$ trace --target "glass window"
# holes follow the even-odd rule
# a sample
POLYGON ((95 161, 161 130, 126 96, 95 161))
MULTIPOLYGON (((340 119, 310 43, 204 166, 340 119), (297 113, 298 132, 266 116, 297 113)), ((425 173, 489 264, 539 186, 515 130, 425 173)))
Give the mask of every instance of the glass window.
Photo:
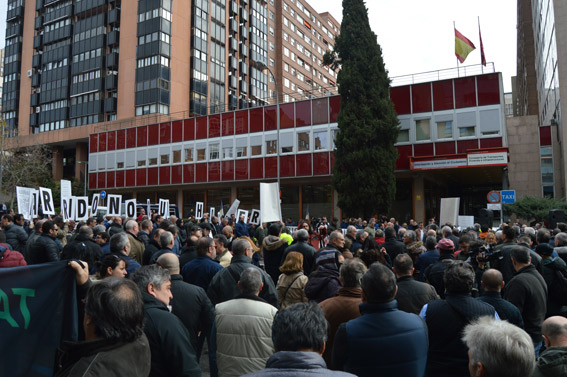
POLYGON ((223 159, 232 159, 233 157, 233 148, 231 147, 223 147, 223 159))
POLYGON ((176 163, 181 163, 181 146, 175 146, 174 148, 173 146, 172 157, 173 161, 171 161, 175 164, 176 163))
POLYGON ((251 136, 250 139, 251 151, 251 155, 254 156, 258 156, 262 155, 262 137, 260 136, 251 136))
POLYGON ((133 151, 127 151, 126 154, 125 165, 127 169, 130 168, 134 168, 135 166, 135 159, 136 161, 135 153, 137 152, 133 151))
POLYGON ((116 155, 116 168, 119 169, 123 169, 124 167, 124 153, 122 152, 117 152, 116 155))
POLYGON ((409 142, 409 130, 405 129, 407 130, 400 130, 398 136, 397 141, 398 143, 409 142))
POLYGON ((435 123, 437 124, 437 135, 438 139, 452 138, 452 125, 453 127, 452 121, 443 121, 435 123))
POLYGON ((137 151, 137 166, 140 167, 144 167, 146 166, 147 152, 146 150, 142 150, 142 149, 137 151))
POLYGON ((266 140, 266 154, 268 155, 277 153, 277 140, 266 140))
POLYGON ((467 127, 459 127, 459 137, 474 137, 475 135, 475 127, 473 126, 469 126, 467 127))
POLYGON ((158 150, 157 148, 153 148, 148 150, 148 166, 157 166, 158 164, 158 150))
POLYGON ((423 119, 419 120, 416 120, 416 141, 430 140, 430 120, 428 119, 423 119))
POLYGON ((298 151, 309 151, 310 147, 309 143, 310 133, 308 132, 299 132, 298 134, 297 132, 298 147, 298 151))
POLYGON ((328 144, 327 135, 327 131, 325 130, 323 131, 314 131, 314 149, 317 150, 327 150, 328 144))
POLYGON ((187 162, 193 162, 193 148, 191 147, 185 147, 184 150, 184 161, 187 162))
POLYGON ((198 145, 197 148, 197 161, 205 161, 206 159, 206 145, 198 145))
POLYGON ((281 133, 280 135, 281 153, 293 153, 293 133, 289 132, 285 132, 287 133, 281 133))
POLYGON ((209 147, 209 160, 218 160, 219 158, 219 144, 217 143, 213 144, 210 144, 209 147))
POLYGON ((169 164, 170 160, 170 148, 168 147, 161 147, 160 150, 160 164, 169 164))

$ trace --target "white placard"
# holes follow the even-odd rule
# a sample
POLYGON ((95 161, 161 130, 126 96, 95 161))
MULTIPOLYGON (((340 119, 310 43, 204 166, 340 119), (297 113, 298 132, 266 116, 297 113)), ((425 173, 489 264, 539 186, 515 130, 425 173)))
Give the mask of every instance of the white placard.
POLYGON ((111 194, 107 195, 107 215, 110 216, 121 216, 121 209, 122 195, 109 195, 111 194))
POLYGON ((18 212, 21 213, 26 220, 32 220, 33 218, 30 212, 30 202, 31 198, 30 193, 31 195, 32 190, 31 188, 23 187, 16 186, 17 202, 18 208, 18 212))
POLYGON ((136 218, 136 199, 125 200, 125 209, 126 217, 129 218, 136 218))
POLYGON ((91 216, 96 216, 96 212, 97 212, 99 208, 100 198, 100 194, 93 194, 91 205, 91 216))
POLYGON ((470 227, 474 227, 474 216, 458 216, 458 226, 464 229, 470 227))
POLYGON ((501 211, 502 207, 501 203, 488 203, 487 205, 487 209, 495 211, 501 211))
POLYGON ((89 216, 88 205, 88 197, 84 196, 86 197, 75 197, 75 204, 76 202, 75 209, 76 213, 75 220, 78 221, 85 221, 87 220, 89 216))
POLYGON ((249 223, 255 225, 260 225, 261 221, 261 214, 260 210, 256 209, 253 209, 251 213, 250 219, 249 223))
POLYGON ((453 224, 453 225, 457 223, 459 211, 460 202, 460 198, 441 198, 440 213, 440 226, 448 223, 453 224))
POLYGON ((236 218, 238 222, 241 216, 244 216, 244 223, 248 223, 248 211, 240 209, 239 208, 236 218))
POLYGON ((39 187, 39 190, 41 201, 42 210, 44 215, 56 215, 55 210, 52 192, 50 188, 39 187))
POLYGON ((195 219, 199 220, 202 219, 203 215, 204 207, 204 203, 202 202, 196 202, 195 207, 195 219))
POLYGON ((60 192, 61 204, 61 208, 63 208, 63 198, 69 198, 73 196, 72 191, 71 181, 67 180, 60 180, 60 192))
POLYGON ((169 200, 167 199, 159 199, 159 205, 158 214, 161 216, 166 219, 169 218, 169 200))
POLYGON ((281 216, 280 201, 277 183, 260 183, 260 203, 261 217, 263 222, 281 221, 281 216))
POLYGON ((240 202, 238 199, 235 199, 231 206, 225 215, 226 217, 230 218, 232 214, 236 215, 240 202))
POLYGON ((213 207, 210 208, 209 217, 210 221, 212 221, 212 218, 215 217, 215 208, 213 207))
POLYGON ((150 199, 147 199, 147 208, 146 215, 147 215, 150 220, 151 218, 151 204, 150 199))
POLYGON ((29 212, 30 214, 33 218, 37 218, 39 215, 39 191, 34 189, 31 189, 30 194, 30 203, 29 201, 30 208, 29 212))

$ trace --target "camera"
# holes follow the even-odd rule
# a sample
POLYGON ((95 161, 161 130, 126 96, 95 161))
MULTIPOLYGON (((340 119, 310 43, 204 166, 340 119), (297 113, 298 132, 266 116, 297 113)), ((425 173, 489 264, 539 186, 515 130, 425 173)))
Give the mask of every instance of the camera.
POLYGON ((480 263, 484 263, 493 261, 498 260, 502 258, 500 251, 494 251, 493 245, 489 245, 487 246, 479 242, 471 245, 471 260, 476 260, 480 263))

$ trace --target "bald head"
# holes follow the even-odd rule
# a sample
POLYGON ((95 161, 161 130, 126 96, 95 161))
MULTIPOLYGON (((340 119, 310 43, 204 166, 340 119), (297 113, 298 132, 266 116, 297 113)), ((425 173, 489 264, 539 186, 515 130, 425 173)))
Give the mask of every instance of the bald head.
POLYGON ((164 253, 164 254, 160 256, 157 260, 157 264, 163 268, 168 270, 171 276, 172 275, 179 274, 180 272, 179 263, 179 259, 177 255, 173 253, 164 253))
POLYGON ((481 283, 485 291, 500 292, 503 286, 503 278, 502 274, 499 270, 493 269, 489 269, 482 274, 481 283))
POLYGON ((548 347, 563 347, 567 346, 567 318, 559 316, 554 316, 545 320, 542 327, 542 334, 547 348, 548 347))

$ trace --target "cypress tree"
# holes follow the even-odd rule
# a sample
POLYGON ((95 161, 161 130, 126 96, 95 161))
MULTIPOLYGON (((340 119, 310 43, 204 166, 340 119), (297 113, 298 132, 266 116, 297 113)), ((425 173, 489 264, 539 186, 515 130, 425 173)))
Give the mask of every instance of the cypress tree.
POLYGON ((349 216, 363 216, 367 218, 376 213, 388 213, 395 197, 396 183, 394 172, 398 155, 395 146, 399 130, 397 115, 389 96, 390 79, 384 65, 381 48, 377 42, 377 36, 370 28, 367 9, 363 0, 343 0, 343 16, 340 33, 336 38, 333 53, 327 52, 324 60, 325 64, 341 68, 337 78, 338 88, 341 99, 341 107, 338 119, 339 130, 335 140, 335 161, 332 182, 339 195, 338 206, 349 216))

